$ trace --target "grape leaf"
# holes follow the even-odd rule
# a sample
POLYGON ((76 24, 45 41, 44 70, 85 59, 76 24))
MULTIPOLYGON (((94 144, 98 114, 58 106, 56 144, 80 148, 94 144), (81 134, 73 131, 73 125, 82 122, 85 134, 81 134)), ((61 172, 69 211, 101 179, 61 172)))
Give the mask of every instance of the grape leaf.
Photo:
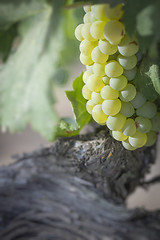
POLYGON ((24 0, 1 0, 0 3, 0 29, 5 29, 7 28, 14 23, 15 23, 28 17, 32 16, 45 10, 46 8, 47 10, 47 4, 45 0, 30 0, 32 1, 24 0))
POLYGON ((154 64, 148 56, 147 56, 145 57, 144 57, 139 67, 138 66, 138 71, 134 81, 136 87, 147 99, 151 101, 155 101, 159 96, 157 92, 159 92, 159 83, 158 66, 154 64))
POLYGON ((17 33, 16 28, 16 26, 12 26, 12 27, 6 30, 2 31, 0 31, 0 60, 1 58, 4 62, 6 60, 10 52, 12 45, 12 43, 17 33))
POLYGON ((76 120, 74 119, 76 118, 62 118, 59 122, 57 126, 56 132, 55 136, 56 134, 56 137, 62 137, 60 136, 66 137, 64 136, 68 137, 71 136, 78 135, 81 129, 77 124, 76 120))
POLYGON ((66 94, 72 105, 73 110, 78 127, 81 129, 91 120, 91 116, 86 110, 86 102, 87 102, 82 95, 82 88, 84 85, 84 83, 82 79, 83 73, 81 75, 74 80, 73 85, 73 91, 66 91, 66 94))
MULTIPOLYGON (((54 28, 53 24, 58 26, 58 19, 53 20, 51 16, 56 16, 55 12, 52 13, 52 9, 48 6, 47 10, 33 17, 27 19, 21 23, 19 27, 22 41, 16 52, 12 54, 0 72, 0 82, 1 86, 0 91, 0 120, 3 131, 8 127, 11 132, 19 131, 23 129, 29 121, 34 129, 42 134, 47 139, 52 140, 54 136, 54 127, 58 122, 58 118, 53 108, 54 99, 53 98, 53 84, 52 77, 56 69, 56 65, 60 55, 61 50, 64 46, 63 44, 64 34, 61 27, 54 28)), ((57 15, 59 14, 56 8, 57 15)))

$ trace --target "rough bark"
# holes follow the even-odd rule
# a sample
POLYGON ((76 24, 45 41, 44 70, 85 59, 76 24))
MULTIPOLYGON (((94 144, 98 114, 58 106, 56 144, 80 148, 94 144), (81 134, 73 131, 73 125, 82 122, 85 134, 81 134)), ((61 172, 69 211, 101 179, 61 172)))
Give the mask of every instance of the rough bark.
POLYGON ((0 172, 0 239, 5 240, 57 240, 61 239, 68 240, 106 240, 110 239, 119 240, 159 240, 160 230, 160 211, 151 212, 141 209, 128 210, 125 206, 125 199, 141 182, 155 159, 155 147, 151 148, 145 148, 131 152, 124 150, 120 143, 116 142, 104 131, 70 138, 60 138, 49 148, 42 149, 30 154, 25 155, 19 159, 16 163, 6 167, 1 167, 0 172))

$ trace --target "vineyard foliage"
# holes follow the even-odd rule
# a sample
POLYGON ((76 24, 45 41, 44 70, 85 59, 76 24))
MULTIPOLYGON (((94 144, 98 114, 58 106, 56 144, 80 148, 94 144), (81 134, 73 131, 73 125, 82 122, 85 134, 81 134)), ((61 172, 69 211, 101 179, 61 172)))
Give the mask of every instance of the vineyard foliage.
MULTIPOLYGON (((95 1, 59 0, 61 1, 51 0, 13 0, 2 0, 0 3, 0 59, 1 63, 0 70, 0 124, 3 131, 8 129, 12 132, 22 131, 28 123, 37 131, 48 140, 52 141, 58 136, 69 136, 77 134, 91 119, 90 115, 85 111, 85 106, 86 102, 81 93, 82 83, 82 73, 73 83, 73 91, 65 92, 72 105, 74 114, 74 118, 60 119, 57 114, 54 108, 56 86, 65 83, 67 67, 72 61, 79 58, 79 53, 78 42, 74 36, 74 30, 77 25, 82 22, 83 14, 82 6, 89 3, 110 3, 112 6, 123 1, 116 0, 95 1)), ((144 55, 143 61, 141 62, 135 82, 137 89, 143 93, 150 101, 155 101, 159 104, 160 87, 159 74, 159 61, 160 23, 159 19, 160 5, 160 0, 145 0, 141 1, 137 0, 124 0, 124 13, 123 20, 126 30, 130 35, 137 34, 141 51, 144 55)))

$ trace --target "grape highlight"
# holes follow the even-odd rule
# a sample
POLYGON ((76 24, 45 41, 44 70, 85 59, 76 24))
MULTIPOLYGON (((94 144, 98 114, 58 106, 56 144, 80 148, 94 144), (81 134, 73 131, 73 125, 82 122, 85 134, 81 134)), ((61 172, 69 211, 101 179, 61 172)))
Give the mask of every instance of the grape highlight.
POLYGON ((136 76, 138 65, 140 60, 138 56, 143 55, 139 51, 139 45, 135 34, 131 37, 127 34, 122 20, 123 14, 123 5, 119 4, 112 8, 109 4, 98 4, 96 5, 88 5, 84 6, 84 13, 83 22, 76 27, 75 32, 75 36, 80 43, 80 60, 82 64, 86 66, 86 70, 83 75, 83 79, 84 85, 82 89, 82 95, 87 101, 86 106, 86 110, 98 124, 107 126, 113 138, 121 142, 123 147, 129 151, 133 151, 144 146, 152 146, 156 140, 156 134, 160 129, 160 112, 157 112, 156 104, 147 100, 142 93, 138 92, 134 84, 134 80, 136 76))

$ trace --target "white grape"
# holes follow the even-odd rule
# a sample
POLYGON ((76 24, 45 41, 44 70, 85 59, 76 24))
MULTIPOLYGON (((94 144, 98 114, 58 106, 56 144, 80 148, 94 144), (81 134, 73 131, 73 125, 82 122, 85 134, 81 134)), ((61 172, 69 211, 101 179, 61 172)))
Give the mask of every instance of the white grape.
POLYGON ((146 141, 145 146, 147 146, 148 147, 153 145, 154 144, 155 144, 157 137, 155 131, 151 131, 147 133, 147 143, 146 141))
POLYGON ((83 82, 86 84, 88 77, 92 75, 92 73, 91 72, 87 70, 87 71, 84 72, 83 77, 83 82))
POLYGON ((152 127, 151 119, 150 121, 148 118, 140 117, 136 117, 135 120, 137 130, 142 133, 146 133, 150 131, 152 127))
POLYGON ((122 56, 120 53, 117 58, 117 59, 120 64, 125 70, 129 70, 133 69, 136 65, 137 63, 137 59, 136 55, 133 55, 129 57, 122 56))
POLYGON ((131 151, 136 150, 136 148, 131 145, 128 140, 127 138, 126 140, 122 141, 122 144, 124 148, 131 151))
POLYGON ((87 23, 83 24, 81 31, 81 33, 84 39, 88 40, 89 41, 95 41, 95 40, 92 36, 90 32, 91 23, 87 23))
POLYGON ((87 56, 82 53, 80 55, 80 60, 83 65, 90 65, 94 62, 93 61, 90 55, 88 56, 87 56))
POLYGON ((94 62, 101 64, 105 63, 108 59, 108 55, 104 54, 100 51, 99 47, 98 46, 96 47, 92 50, 91 57, 94 62))
POLYGON ((121 41, 118 46, 118 49, 121 55, 128 57, 134 55, 138 52, 139 48, 139 46, 136 38, 134 38, 136 37, 132 38, 128 35, 125 35, 121 41))
POLYGON ((80 47, 79 47, 82 54, 87 55, 85 56, 89 56, 94 48, 96 47, 97 43, 98 42, 92 42, 85 39, 81 41, 83 42, 80 43, 80 47))
POLYGON ((91 95, 92 91, 89 90, 87 86, 88 85, 84 85, 82 89, 82 94, 85 99, 90 100, 91 99, 91 95))
POLYGON ((105 77, 102 77, 102 80, 106 86, 107 84, 108 86, 110 79, 108 76, 103 76, 105 77))
POLYGON ((152 123, 152 130, 158 132, 160 131, 160 112, 157 112, 155 116, 151 119, 152 123))
POLYGON ((108 4, 107 3, 104 10, 105 12, 105 16, 106 14, 107 18, 111 19, 118 20, 123 16, 122 4, 118 4, 114 7, 112 7, 108 4))
POLYGON ((136 113, 139 117, 140 116, 151 119, 152 118, 154 117, 157 111, 157 109, 156 105, 152 102, 147 101, 147 102, 144 103, 141 107, 137 108, 136 113))
POLYGON ((105 99, 111 100, 112 99, 117 99, 119 96, 119 92, 113 89, 108 85, 107 85, 102 88, 100 93, 102 98, 105 99))
POLYGON ((112 137, 118 141, 123 141, 127 139, 128 137, 129 136, 125 136, 122 132, 123 131, 112 131, 112 137))
POLYGON ((147 135, 145 133, 141 133, 137 131, 136 132, 133 136, 129 136, 128 141, 129 139, 129 142, 133 147, 138 148, 139 148, 145 145, 147 141, 147 135))
POLYGON ((123 134, 127 136, 133 136, 136 132, 136 125, 134 120, 130 118, 128 118, 125 123, 122 129, 123 134))
POLYGON ((101 96, 100 93, 92 92, 91 97, 92 102, 96 104, 100 104, 104 101, 103 100, 101 96))
POLYGON ((90 91, 99 92, 100 92, 100 91, 105 85, 102 80, 102 77, 98 76, 95 75, 95 74, 91 74, 93 75, 89 76, 86 84, 89 90, 90 88, 90 91))
POLYGON ((125 76, 121 75, 121 76, 115 78, 111 78, 109 83, 111 87, 115 90, 119 91, 123 89, 127 86, 127 78, 125 76))
POLYGON ((120 112, 121 106, 121 101, 119 99, 116 99, 112 100, 104 100, 102 104, 102 108, 103 112, 107 115, 109 115, 113 116, 120 112))
POLYGON ((112 60, 108 62, 105 67, 105 72, 107 76, 111 78, 116 77, 118 77, 123 74, 123 69, 121 65, 116 61, 114 60, 112 60))
POLYGON ((103 105, 99 104, 95 106, 94 106, 92 110, 92 116, 95 121, 100 124, 102 124, 106 122, 108 116, 102 111, 102 106, 103 105))
POLYGON ((84 25, 85 24, 80 24, 76 27, 75 32, 75 38, 76 36, 77 40, 82 41, 84 39, 82 35, 82 28, 84 25))
POLYGON ((122 100, 122 104, 121 108, 120 113, 126 117, 130 117, 135 113, 135 109, 134 108, 130 102, 123 102, 122 100))
POLYGON ((131 99, 131 103, 135 109, 136 109, 142 106, 146 101, 146 99, 142 93, 138 92, 137 92, 135 97, 132 101, 131 99))
POLYGON ((99 41, 98 45, 101 52, 108 55, 112 55, 116 53, 118 49, 117 45, 113 45, 108 42, 110 41, 104 40, 99 40, 99 41))
POLYGON ((104 35, 105 39, 109 41, 111 44, 115 45, 119 44, 125 33, 125 29, 123 24, 120 22, 116 20, 112 20, 108 22, 107 22, 104 28, 104 35))
POLYGON ((102 78, 105 74, 105 62, 104 64, 94 63, 93 66, 93 70, 94 74, 96 74, 98 76, 102 76, 102 78))
POLYGON ((124 89, 120 91, 120 99, 125 102, 128 102, 132 100, 136 95, 136 89, 134 85, 132 84, 127 84, 127 85, 124 89))
POLYGON ((123 74, 127 79, 128 81, 132 81, 135 77, 137 73, 137 68, 135 67, 129 70, 124 70, 123 74))
POLYGON ((109 116, 107 119, 106 124, 109 129, 112 130, 116 131, 121 130, 125 123, 126 119, 126 117, 119 113, 114 116, 109 116))
POLYGON ((96 105, 92 100, 88 100, 86 104, 86 109, 88 112, 88 113, 92 114, 93 107, 96 105))
POLYGON ((103 21, 96 21, 94 22, 93 22, 90 28, 90 32, 93 38, 97 40, 102 39, 104 39, 104 35, 103 33, 104 27, 106 23, 103 21))

